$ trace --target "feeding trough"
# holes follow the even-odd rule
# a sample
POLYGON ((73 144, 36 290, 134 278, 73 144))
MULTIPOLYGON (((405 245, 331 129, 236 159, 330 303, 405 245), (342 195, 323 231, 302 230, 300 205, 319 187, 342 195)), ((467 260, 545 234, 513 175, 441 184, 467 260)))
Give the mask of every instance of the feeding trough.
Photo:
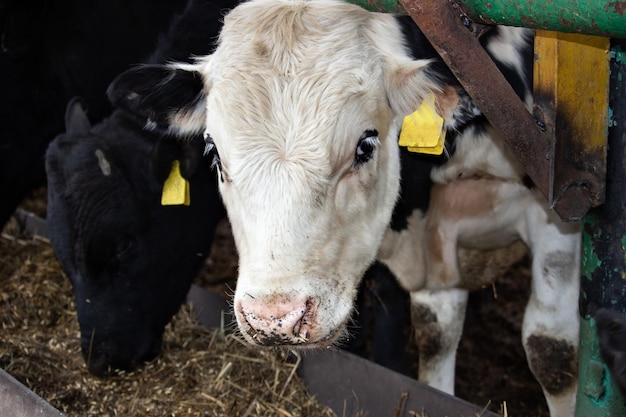
MULTIPOLYGON (((444 417, 448 416, 469 417, 479 416, 488 417, 496 417, 496 414, 465 401, 432 388, 426 385, 355 355, 341 350, 327 349, 307 353, 302 355, 298 369, 298 373, 311 393, 323 404, 329 407, 339 416, 351 416, 363 411, 369 416, 415 416, 444 417)), ((211 326, 224 310, 223 300, 211 293, 194 285, 190 291, 188 299, 198 313, 197 317, 203 325, 211 326)))
POLYGON ((63 414, 7 373, 0 369, 0 415, 4 416, 23 417, 54 417, 63 416, 63 414))

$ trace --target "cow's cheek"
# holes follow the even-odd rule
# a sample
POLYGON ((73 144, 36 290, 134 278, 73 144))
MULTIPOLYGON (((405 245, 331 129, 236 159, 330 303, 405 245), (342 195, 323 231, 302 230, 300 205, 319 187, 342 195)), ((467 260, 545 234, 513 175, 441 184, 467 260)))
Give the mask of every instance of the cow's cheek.
POLYGON ((338 184, 335 196, 335 217, 341 219, 341 223, 336 224, 336 229, 341 230, 345 241, 341 246, 348 249, 343 252, 344 265, 357 265, 366 268, 374 260, 386 229, 389 224, 393 208, 397 197, 399 185, 399 167, 397 162, 398 158, 394 158, 394 149, 386 149, 382 146, 376 158, 343 178, 338 184))
POLYGON ((245 214, 241 209, 241 204, 237 204, 236 201, 235 191, 230 184, 224 182, 220 182, 219 187, 221 197, 227 212, 227 217, 228 217, 239 258, 248 253, 248 243, 246 237, 246 230, 244 227, 246 223, 245 214))

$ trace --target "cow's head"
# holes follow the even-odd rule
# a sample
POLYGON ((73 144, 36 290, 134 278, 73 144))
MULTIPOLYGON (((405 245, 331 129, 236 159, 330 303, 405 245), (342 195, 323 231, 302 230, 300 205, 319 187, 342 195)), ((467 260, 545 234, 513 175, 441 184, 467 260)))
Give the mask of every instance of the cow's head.
POLYGON ((436 89, 425 60, 410 60, 393 16, 373 13, 343 2, 275 1, 262 0, 242 4, 227 15, 216 51, 192 64, 138 67, 119 76, 108 92, 113 102, 146 118, 146 127, 184 135, 204 132, 213 163, 219 173, 219 186, 232 225, 241 265, 233 304, 239 328, 249 342, 261 345, 329 346, 341 336, 351 312, 356 289, 365 270, 374 260, 384 232, 389 223, 399 188, 398 134, 403 117, 416 109, 427 93, 436 89))
POLYGON ((209 251, 216 224, 224 215, 217 189, 215 175, 200 162, 203 145, 201 139, 193 142, 160 139, 157 135, 143 130, 118 111, 102 123, 91 127, 80 105, 74 101, 68 106, 66 133, 57 137, 51 144, 46 155, 46 167, 48 175, 48 207, 47 218, 50 238, 56 254, 72 284, 80 327, 82 352, 90 371, 103 376, 117 369, 131 370, 142 361, 153 358, 159 351, 165 326, 184 301, 191 284, 209 251), (161 193, 173 159, 179 159, 182 173, 190 180, 190 206, 161 206, 161 193))

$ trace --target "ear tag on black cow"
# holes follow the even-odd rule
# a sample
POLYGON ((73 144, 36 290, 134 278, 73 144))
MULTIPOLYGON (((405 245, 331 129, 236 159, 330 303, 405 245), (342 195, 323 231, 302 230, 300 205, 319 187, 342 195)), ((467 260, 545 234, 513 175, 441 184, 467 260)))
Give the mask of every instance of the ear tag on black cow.
POLYGON ((399 140, 399 145, 407 147, 409 151, 413 152, 437 155, 441 155, 444 148, 445 138, 444 119, 435 111, 435 96, 431 93, 422 103, 418 109, 413 113, 404 118, 399 140))
POLYGON ((178 160, 174 160, 172 164, 172 168, 168 177, 164 183, 161 201, 162 205, 181 205, 190 206, 190 189, 189 182, 184 178, 182 176, 180 172, 180 165, 178 160))

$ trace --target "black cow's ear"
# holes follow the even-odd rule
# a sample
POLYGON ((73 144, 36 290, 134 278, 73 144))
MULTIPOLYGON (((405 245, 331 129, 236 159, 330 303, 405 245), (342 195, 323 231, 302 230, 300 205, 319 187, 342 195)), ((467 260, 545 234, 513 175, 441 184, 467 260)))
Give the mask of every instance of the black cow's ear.
POLYGON ((157 140, 154 147, 150 153, 149 164, 150 171, 158 183, 162 183, 168 176, 171 170, 173 161, 179 159, 180 149, 180 144, 178 140, 165 137, 157 140))
POLYGON ((195 175, 203 162, 203 152, 205 147, 205 143, 202 136, 198 136, 193 138, 193 139, 182 144, 180 157, 181 163, 180 170, 181 168, 181 175, 188 180, 191 180, 195 175))
POLYGON ((91 125, 86 113, 86 107, 82 98, 78 97, 73 97, 68 103, 65 114, 65 125, 66 133, 72 135, 84 135, 91 129, 91 125))
POLYGON ((140 118, 143 122, 146 129, 176 136, 190 136, 202 133, 204 129, 205 119, 205 97, 204 84, 200 73, 192 69, 184 69, 171 65, 141 65, 128 70, 118 76, 110 85, 107 91, 108 98, 114 106, 122 108, 140 118))
POLYGON ((167 177, 171 170, 173 161, 178 159, 181 174, 185 179, 190 180, 194 178, 198 171, 203 158, 204 141, 202 136, 196 136, 188 140, 178 140, 165 137, 158 140, 150 155, 150 169, 153 175, 158 182, 163 182, 167 177))

